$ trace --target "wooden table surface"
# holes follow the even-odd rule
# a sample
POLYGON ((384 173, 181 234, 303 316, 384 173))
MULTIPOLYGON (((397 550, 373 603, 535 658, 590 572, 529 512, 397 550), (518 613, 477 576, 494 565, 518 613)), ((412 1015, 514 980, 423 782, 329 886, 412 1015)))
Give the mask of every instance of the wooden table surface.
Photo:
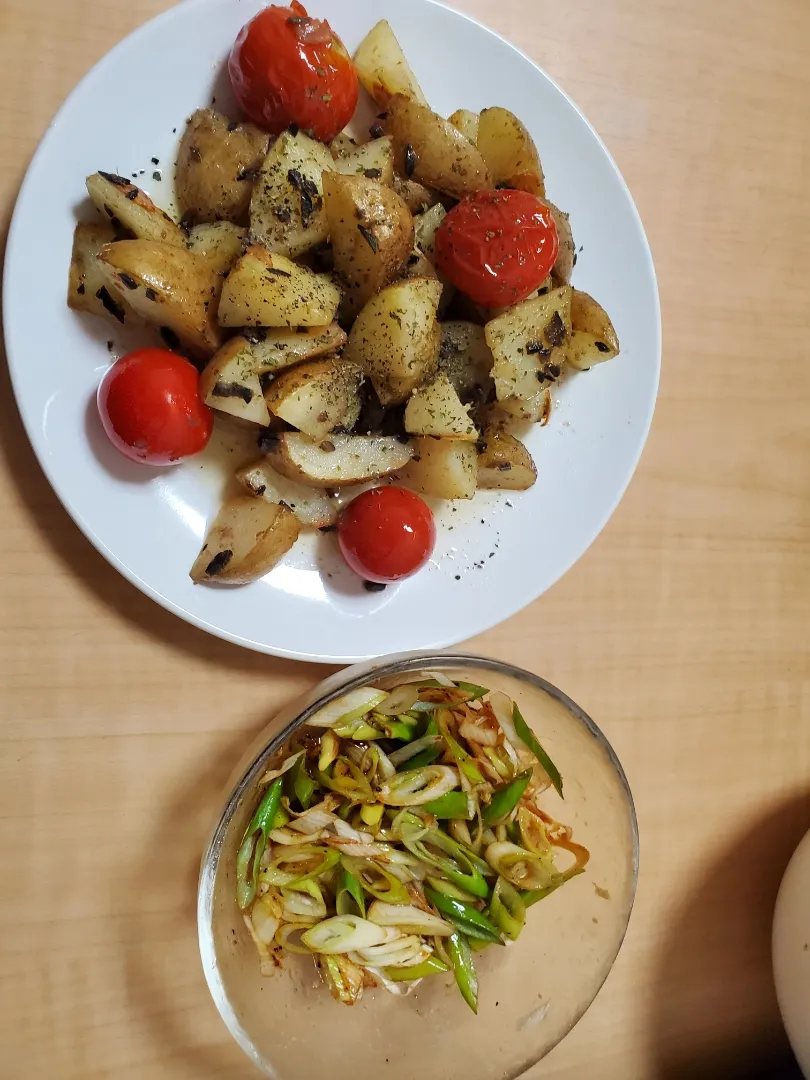
MULTIPOLYGON (((636 908, 624 949, 601 995, 577 1029, 531 1075, 546 1080, 753 1077, 791 1068, 771 980, 768 937, 775 894, 790 853, 810 823, 810 305, 810 136, 810 6, 803 0, 576 0, 456 0, 457 5, 521 44, 575 98, 605 139, 635 195, 657 262, 664 316, 665 362, 656 419, 636 478, 609 526, 581 562, 549 593, 511 621, 468 644, 536 670, 567 690, 603 727, 625 764, 638 803, 643 865, 636 908)), ((194 897, 199 852, 218 792, 245 743, 275 709, 325 674, 327 669, 265 658, 212 639, 160 609, 117 575, 72 525, 46 483, 23 434, 3 364, 0 386, 0 1077, 142 1080, 247 1080, 255 1074, 219 1022, 196 957, 194 897)), ((166 1, 1 0, 0 7, 0 228, 3 234, 28 160, 53 113, 77 80, 121 37, 167 5, 166 1)))

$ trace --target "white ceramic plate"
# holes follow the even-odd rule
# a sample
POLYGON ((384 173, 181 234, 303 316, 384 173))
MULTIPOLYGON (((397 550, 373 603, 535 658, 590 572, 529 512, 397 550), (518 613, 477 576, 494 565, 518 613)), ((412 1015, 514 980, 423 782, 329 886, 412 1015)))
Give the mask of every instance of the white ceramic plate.
POLYGON ((579 255, 574 284, 594 294, 612 315, 623 348, 619 359, 571 378, 558 390, 551 423, 528 438, 539 467, 539 481, 528 494, 482 494, 470 504, 444 504, 438 513, 439 538, 433 563, 410 581, 372 595, 342 566, 332 536, 310 535, 266 579, 242 589, 193 586, 187 573, 239 452, 218 437, 203 457, 170 470, 151 470, 125 461, 106 443, 94 411, 94 391, 111 358, 138 344, 116 327, 67 310, 65 296, 73 230, 78 216, 91 216, 83 179, 98 168, 137 178, 157 203, 171 208, 171 168, 183 123, 192 111, 213 101, 226 113, 232 106, 223 64, 239 28, 265 5, 259 0, 189 0, 139 29, 104 58, 78 86, 52 123, 34 159, 20 193, 9 236, 4 281, 4 319, 8 356, 17 399, 30 440, 55 491, 80 528, 110 562, 153 599, 205 630, 251 648, 301 659, 348 662, 392 652, 448 646, 482 631, 511 615, 550 587, 586 550, 609 518, 632 476, 646 438, 656 397, 660 360, 660 316, 654 271, 646 238, 628 189, 602 143, 577 109, 546 75, 511 45, 467 18, 428 0, 389 0, 312 0, 312 14, 328 18, 351 50, 383 16, 394 28, 433 108, 446 115, 461 106, 476 110, 496 103, 511 109, 525 121, 539 145, 551 199, 570 213, 579 255))
POLYGON ((785 873, 778 896, 774 916, 772 947, 774 979, 779 1006, 790 1042, 804 1075, 810 1077, 810 968, 810 833, 808 833, 797 848, 785 873))

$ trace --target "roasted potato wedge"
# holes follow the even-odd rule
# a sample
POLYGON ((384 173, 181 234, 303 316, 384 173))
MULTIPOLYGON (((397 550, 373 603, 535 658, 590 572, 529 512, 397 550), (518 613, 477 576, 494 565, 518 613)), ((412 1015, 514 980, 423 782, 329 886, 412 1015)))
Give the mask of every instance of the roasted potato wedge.
POLYGON ((190 572, 190 576, 195 583, 216 582, 231 584, 247 584, 262 577, 270 571, 293 546, 300 532, 300 522, 287 507, 247 496, 239 496, 231 499, 223 505, 208 532, 205 543, 190 572))
POLYGON ((322 529, 335 523, 339 512, 339 505, 336 499, 321 490, 295 482, 276 472, 263 457, 250 465, 236 471, 236 478, 252 495, 272 503, 282 503, 292 511, 301 523, 322 529))
POLYGON ((461 132, 471 142, 475 145, 477 144, 480 116, 479 114, 466 109, 458 109, 449 118, 449 122, 461 132))
POLYGON ((393 141, 389 135, 358 145, 344 136, 339 136, 330 146, 334 159, 334 171, 351 176, 364 176, 387 186, 392 187, 394 180, 394 154, 393 141))
POLYGON ((414 223, 408 207, 393 190, 376 181, 362 177, 330 173, 324 175, 325 210, 332 244, 335 271, 345 286, 344 311, 352 319, 376 292, 395 278, 406 263, 414 245, 414 223))
POLYGON ((328 227, 323 202, 323 176, 334 168, 334 161, 327 147, 302 133, 285 132, 278 139, 269 152, 260 170, 250 203, 250 226, 252 239, 273 251, 294 258, 312 249, 327 239, 328 227))
POLYGON ((359 388, 362 382, 362 373, 359 368, 340 359, 325 359, 300 363, 280 373, 265 390, 265 402, 272 413, 317 441, 324 439, 339 427, 349 431, 357 421, 360 410, 359 388))
POLYGON ((619 341, 611 320, 604 309, 587 293, 574 289, 572 294, 571 307, 572 333, 568 347, 567 360, 573 367, 584 370, 617 356, 620 350, 619 341))
POLYGON ((559 283, 570 284, 571 278, 576 261, 576 250, 568 214, 562 211, 548 200, 544 200, 551 213, 556 225, 559 242, 559 252, 551 273, 559 283))
POLYGON ((412 214, 423 213, 440 201, 439 193, 411 179, 407 179, 395 173, 393 184, 394 190, 403 200, 412 214))
POLYGON ((138 239, 113 242, 102 247, 98 259, 108 287, 118 296, 124 297, 129 305, 148 322, 158 326, 165 341, 171 347, 182 346, 195 357, 208 359, 222 344, 222 334, 216 322, 217 303, 223 279, 203 257, 173 245, 138 239))
POLYGON ((270 422, 270 415, 263 395, 259 374, 249 365, 250 353, 244 346, 248 344, 241 338, 237 337, 227 341, 206 366, 200 377, 200 394, 209 407, 248 423, 266 427, 270 422))
POLYGON ((410 462, 398 473, 398 479, 407 486, 429 496, 444 499, 473 499, 477 488, 477 452, 475 443, 461 440, 425 437, 417 437, 413 439, 414 455, 410 462))
POLYGON ((405 402, 414 388, 431 378, 436 371, 441 337, 436 311, 442 290, 441 282, 432 278, 410 278, 387 286, 368 302, 355 320, 344 353, 344 358, 358 365, 370 379, 382 404, 390 405, 405 402))
POLYGON ((543 198, 545 194, 544 176, 537 148, 525 125, 509 110, 497 106, 481 111, 477 136, 477 146, 486 164, 493 183, 524 190, 543 198))
POLYGON ((395 437, 332 434, 326 442, 319 443, 298 432, 288 432, 277 436, 267 454, 270 465, 278 472, 287 478, 312 487, 328 489, 364 483, 403 468, 411 458, 413 451, 411 444, 402 442, 395 437))
POLYGON ((523 443, 513 436, 503 431, 491 430, 486 433, 477 458, 477 487, 487 489, 526 490, 536 482, 537 470, 531 455, 523 443))
POLYGON ((406 406, 404 417, 405 429, 409 434, 476 441, 478 437, 478 432, 468 413, 467 409, 461 402, 452 384, 445 374, 439 374, 433 381, 422 388, 414 391, 406 406))
POLYGON ((423 104, 427 104, 423 93, 387 20, 380 20, 364 38, 354 55, 354 63, 360 82, 379 106, 385 107, 393 94, 401 94, 423 104))
POLYGON ((249 350, 252 369, 260 373, 280 371, 301 361, 313 359, 340 350, 347 340, 347 335, 337 323, 322 327, 297 328, 297 330, 256 328, 248 330, 239 338, 249 350))
POLYGON ((204 257, 217 272, 223 275, 230 271, 242 254, 247 230, 225 220, 198 225, 190 230, 187 245, 189 250, 204 257))
POLYGON ((221 325, 229 327, 253 326, 260 327, 322 327, 334 321, 340 302, 340 291, 328 275, 318 274, 280 255, 271 253, 259 245, 252 245, 241 257, 225 281, 219 306, 219 318, 221 325))
POLYGON ((513 397, 491 403, 479 410, 478 417, 479 425, 488 431, 507 431, 514 425, 536 424, 546 426, 550 418, 552 405, 550 389, 539 390, 529 398, 521 399, 513 397))
POLYGON ((130 325, 141 321, 122 295, 108 290, 107 279, 98 260, 98 253, 104 245, 114 240, 113 228, 103 223, 80 223, 75 227, 70 268, 67 302, 70 308, 103 317, 111 317, 123 325, 130 325))
POLYGON ((441 324, 442 339, 439 357, 439 371, 447 376, 463 402, 487 397, 493 386, 491 375, 494 359, 486 340, 484 328, 476 323, 459 320, 451 320, 441 324))
POLYGON ((108 172, 99 172, 86 178, 86 186, 91 199, 99 211, 118 229, 131 233, 137 239, 148 240, 185 248, 186 236, 173 220, 152 202, 148 195, 126 178, 108 172))
POLYGON ((566 358, 571 331, 571 287, 562 286, 542 296, 522 302, 486 325, 485 337, 495 359, 492 371, 498 400, 515 397, 530 402, 543 389, 558 378, 566 358))
POLYGON ((398 276, 403 280, 424 277, 438 279, 438 274, 430 260, 419 249, 414 249, 398 276))
POLYGON ((255 178, 268 150, 269 135, 249 123, 235 124, 212 109, 199 109, 190 117, 181 141, 176 167, 176 185, 178 201, 185 219, 199 224, 223 220, 246 225, 255 178))
POLYGON ((433 262, 435 255, 435 242, 436 232, 446 216, 447 212, 442 204, 438 203, 423 213, 414 217, 414 224, 415 246, 433 262))
POLYGON ((407 177, 459 199, 480 189, 492 187, 486 163, 476 147, 454 126, 427 107, 400 94, 395 94, 389 102, 384 127, 393 138, 395 168, 407 177))

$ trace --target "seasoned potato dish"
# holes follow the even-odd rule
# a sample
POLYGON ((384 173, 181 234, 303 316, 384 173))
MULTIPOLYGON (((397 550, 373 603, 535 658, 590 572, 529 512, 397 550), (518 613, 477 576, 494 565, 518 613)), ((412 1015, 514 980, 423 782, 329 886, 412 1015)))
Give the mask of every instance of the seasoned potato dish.
MULTIPOLYGON (((478 492, 525 491, 537 482, 538 466, 524 440, 528 425, 546 426, 563 376, 592 368, 619 355, 619 337, 607 312, 595 298, 573 286, 577 255, 570 215, 547 198, 543 164, 550 133, 529 130, 515 113, 497 104, 475 111, 460 106, 447 118, 432 108, 388 20, 377 22, 351 57, 330 25, 294 5, 294 12, 270 5, 244 28, 229 54, 228 69, 238 111, 229 114, 204 106, 178 125, 174 196, 166 210, 126 175, 100 170, 85 179, 95 218, 76 224, 68 276, 67 304, 77 312, 107 320, 111 337, 121 325, 143 334, 143 347, 113 363, 104 380, 122 363, 163 364, 174 380, 165 397, 169 432, 185 432, 184 447, 154 451, 144 424, 126 442, 101 403, 103 427, 122 454, 154 464, 177 463, 203 450, 213 428, 234 431, 233 477, 244 494, 225 500, 190 571, 194 583, 246 584, 271 571, 303 533, 338 530, 343 557, 374 591, 429 562, 435 529, 429 508, 414 492, 435 500, 472 500, 478 492), (363 561, 343 534, 362 508, 382 504, 386 495, 419 516, 426 546, 409 571, 383 571, 363 561), (258 21, 264 24, 267 65, 258 72, 248 45, 258 21), (370 117, 357 99, 362 86, 377 114, 370 117), (313 50, 327 47, 331 60, 312 65, 313 50)), ((362 526, 357 534, 372 536, 376 525, 362 526)))

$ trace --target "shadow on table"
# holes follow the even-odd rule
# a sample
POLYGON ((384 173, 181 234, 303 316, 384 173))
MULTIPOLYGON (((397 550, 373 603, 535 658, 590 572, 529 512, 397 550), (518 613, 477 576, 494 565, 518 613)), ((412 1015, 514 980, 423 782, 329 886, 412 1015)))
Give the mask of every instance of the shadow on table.
MULTIPOLYGON (((53 552, 69 572, 120 618, 128 620, 137 631, 205 662, 228 670, 271 675, 282 668, 289 668, 292 662, 257 653, 214 637, 180 619, 143 594, 115 570, 93 547, 70 518, 52 490, 39 465, 26 435, 16 406, 4 351, 0 343, 0 460, 33 525, 44 536, 53 552)), ((0 220, 0 264, 4 255, 8 223, 0 220)), ((313 671, 313 683, 327 674, 327 668, 313 671)), ((78 438, 84 437, 84 431, 76 433, 78 438)))
POLYGON ((225 785, 251 738, 243 732, 234 736, 230 745, 222 748, 206 772, 189 774, 187 783, 165 807, 157 831, 133 861, 129 894, 134 898, 133 935, 122 948, 131 1010, 136 1024, 146 1035, 145 1044, 176 1080, 252 1080, 259 1075, 230 1037, 211 1000, 202 970, 197 939, 196 905, 201 856, 220 805, 225 785))
POLYGON ((802 1080, 791 1052, 781 1022, 772 979, 771 956, 772 915, 781 878, 798 843, 810 827, 810 795, 788 801, 752 829, 738 837, 684 905, 670 933, 661 956, 652 1005, 650 1028, 658 1080, 802 1080))

